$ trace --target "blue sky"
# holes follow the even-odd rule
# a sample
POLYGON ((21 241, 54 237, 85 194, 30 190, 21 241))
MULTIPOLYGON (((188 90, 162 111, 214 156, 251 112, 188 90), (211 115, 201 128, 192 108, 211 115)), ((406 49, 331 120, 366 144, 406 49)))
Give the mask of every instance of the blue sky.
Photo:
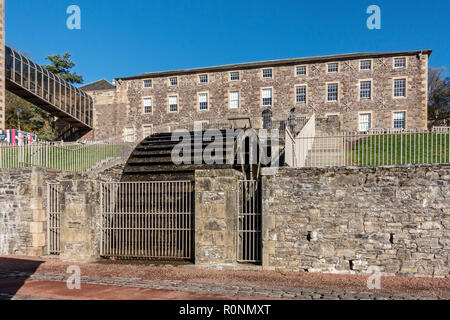
POLYGON ((429 66, 450 68, 449 18, 450 0, 415 1, 396 0, 296 1, 236 0, 217 1, 129 0, 125 1, 113 0, 6 0, 6 43, 23 52, 27 52, 37 63, 46 64, 45 56, 68 51, 76 63, 75 71, 85 77, 85 84, 102 78, 110 80, 116 77, 127 76, 150 72, 266 60, 361 52, 374 52, 434 49, 429 66), (66 26, 66 9, 71 3, 81 7, 81 30, 68 30, 66 26), (381 8, 381 30, 369 30, 366 26, 366 8, 373 3, 381 8))

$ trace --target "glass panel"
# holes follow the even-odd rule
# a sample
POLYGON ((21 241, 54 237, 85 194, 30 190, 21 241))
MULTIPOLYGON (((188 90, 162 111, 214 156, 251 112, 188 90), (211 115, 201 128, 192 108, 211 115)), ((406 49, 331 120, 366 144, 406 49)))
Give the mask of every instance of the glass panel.
POLYGON ((36 92, 36 70, 33 64, 32 66, 31 64, 30 69, 30 89, 32 92, 36 92))
POLYGON ((6 78, 11 79, 13 75, 12 72, 13 72, 13 68, 14 60, 12 52, 10 48, 6 47, 6 62, 5 60, 6 66, 6 78))
POLYGON ((19 84, 21 84, 21 62, 20 58, 16 56, 15 59, 15 74, 14 81, 19 84))
POLYGON ((49 96, 48 89, 49 91, 49 83, 48 85, 49 79, 45 71, 44 70, 43 77, 43 91, 44 89, 43 95, 42 97, 47 100, 48 100, 49 96))
POLYGON ((29 81, 28 71, 29 73, 29 67, 28 63, 25 62, 27 61, 23 61, 22 64, 22 86, 26 88, 29 88, 28 79, 29 81))

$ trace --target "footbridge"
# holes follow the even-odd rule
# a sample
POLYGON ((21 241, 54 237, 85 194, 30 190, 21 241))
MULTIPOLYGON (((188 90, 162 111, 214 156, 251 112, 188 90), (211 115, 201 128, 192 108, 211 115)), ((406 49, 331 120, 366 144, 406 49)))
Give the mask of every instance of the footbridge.
POLYGON ((27 101, 50 113, 53 116, 58 118, 59 138, 65 140, 75 140, 92 129, 93 121, 93 99, 89 95, 22 55, 6 45, 5 49, 6 79, 5 83, 6 89, 27 101))

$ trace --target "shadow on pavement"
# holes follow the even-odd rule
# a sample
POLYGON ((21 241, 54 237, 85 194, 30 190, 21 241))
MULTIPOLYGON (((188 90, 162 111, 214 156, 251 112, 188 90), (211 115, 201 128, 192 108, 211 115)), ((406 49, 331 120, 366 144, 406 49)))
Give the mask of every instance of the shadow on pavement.
POLYGON ((23 286, 25 282, 39 267, 45 261, 35 260, 27 260, 14 258, 0 257, 0 300, 10 300, 19 290, 23 286))

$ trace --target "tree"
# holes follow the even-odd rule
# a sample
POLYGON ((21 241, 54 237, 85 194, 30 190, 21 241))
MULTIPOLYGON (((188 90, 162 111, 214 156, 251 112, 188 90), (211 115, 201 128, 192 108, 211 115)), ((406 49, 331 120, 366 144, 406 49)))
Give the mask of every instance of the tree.
POLYGON ((449 77, 444 77, 445 68, 430 68, 428 75, 428 116, 429 126, 440 125, 445 124, 449 124, 450 118, 450 84, 449 77))
POLYGON ((76 64, 70 60, 71 54, 66 52, 61 56, 60 54, 48 56, 47 55, 46 59, 50 60, 52 64, 44 66, 47 70, 58 76, 68 82, 74 84, 81 84, 84 82, 83 77, 75 73, 70 71, 76 64))
POLYGON ((6 122, 6 128, 14 128, 37 134, 40 139, 47 140, 55 140, 55 135, 52 128, 53 118, 50 114, 8 91, 6 91, 5 100, 6 108, 5 112, 6 122))

